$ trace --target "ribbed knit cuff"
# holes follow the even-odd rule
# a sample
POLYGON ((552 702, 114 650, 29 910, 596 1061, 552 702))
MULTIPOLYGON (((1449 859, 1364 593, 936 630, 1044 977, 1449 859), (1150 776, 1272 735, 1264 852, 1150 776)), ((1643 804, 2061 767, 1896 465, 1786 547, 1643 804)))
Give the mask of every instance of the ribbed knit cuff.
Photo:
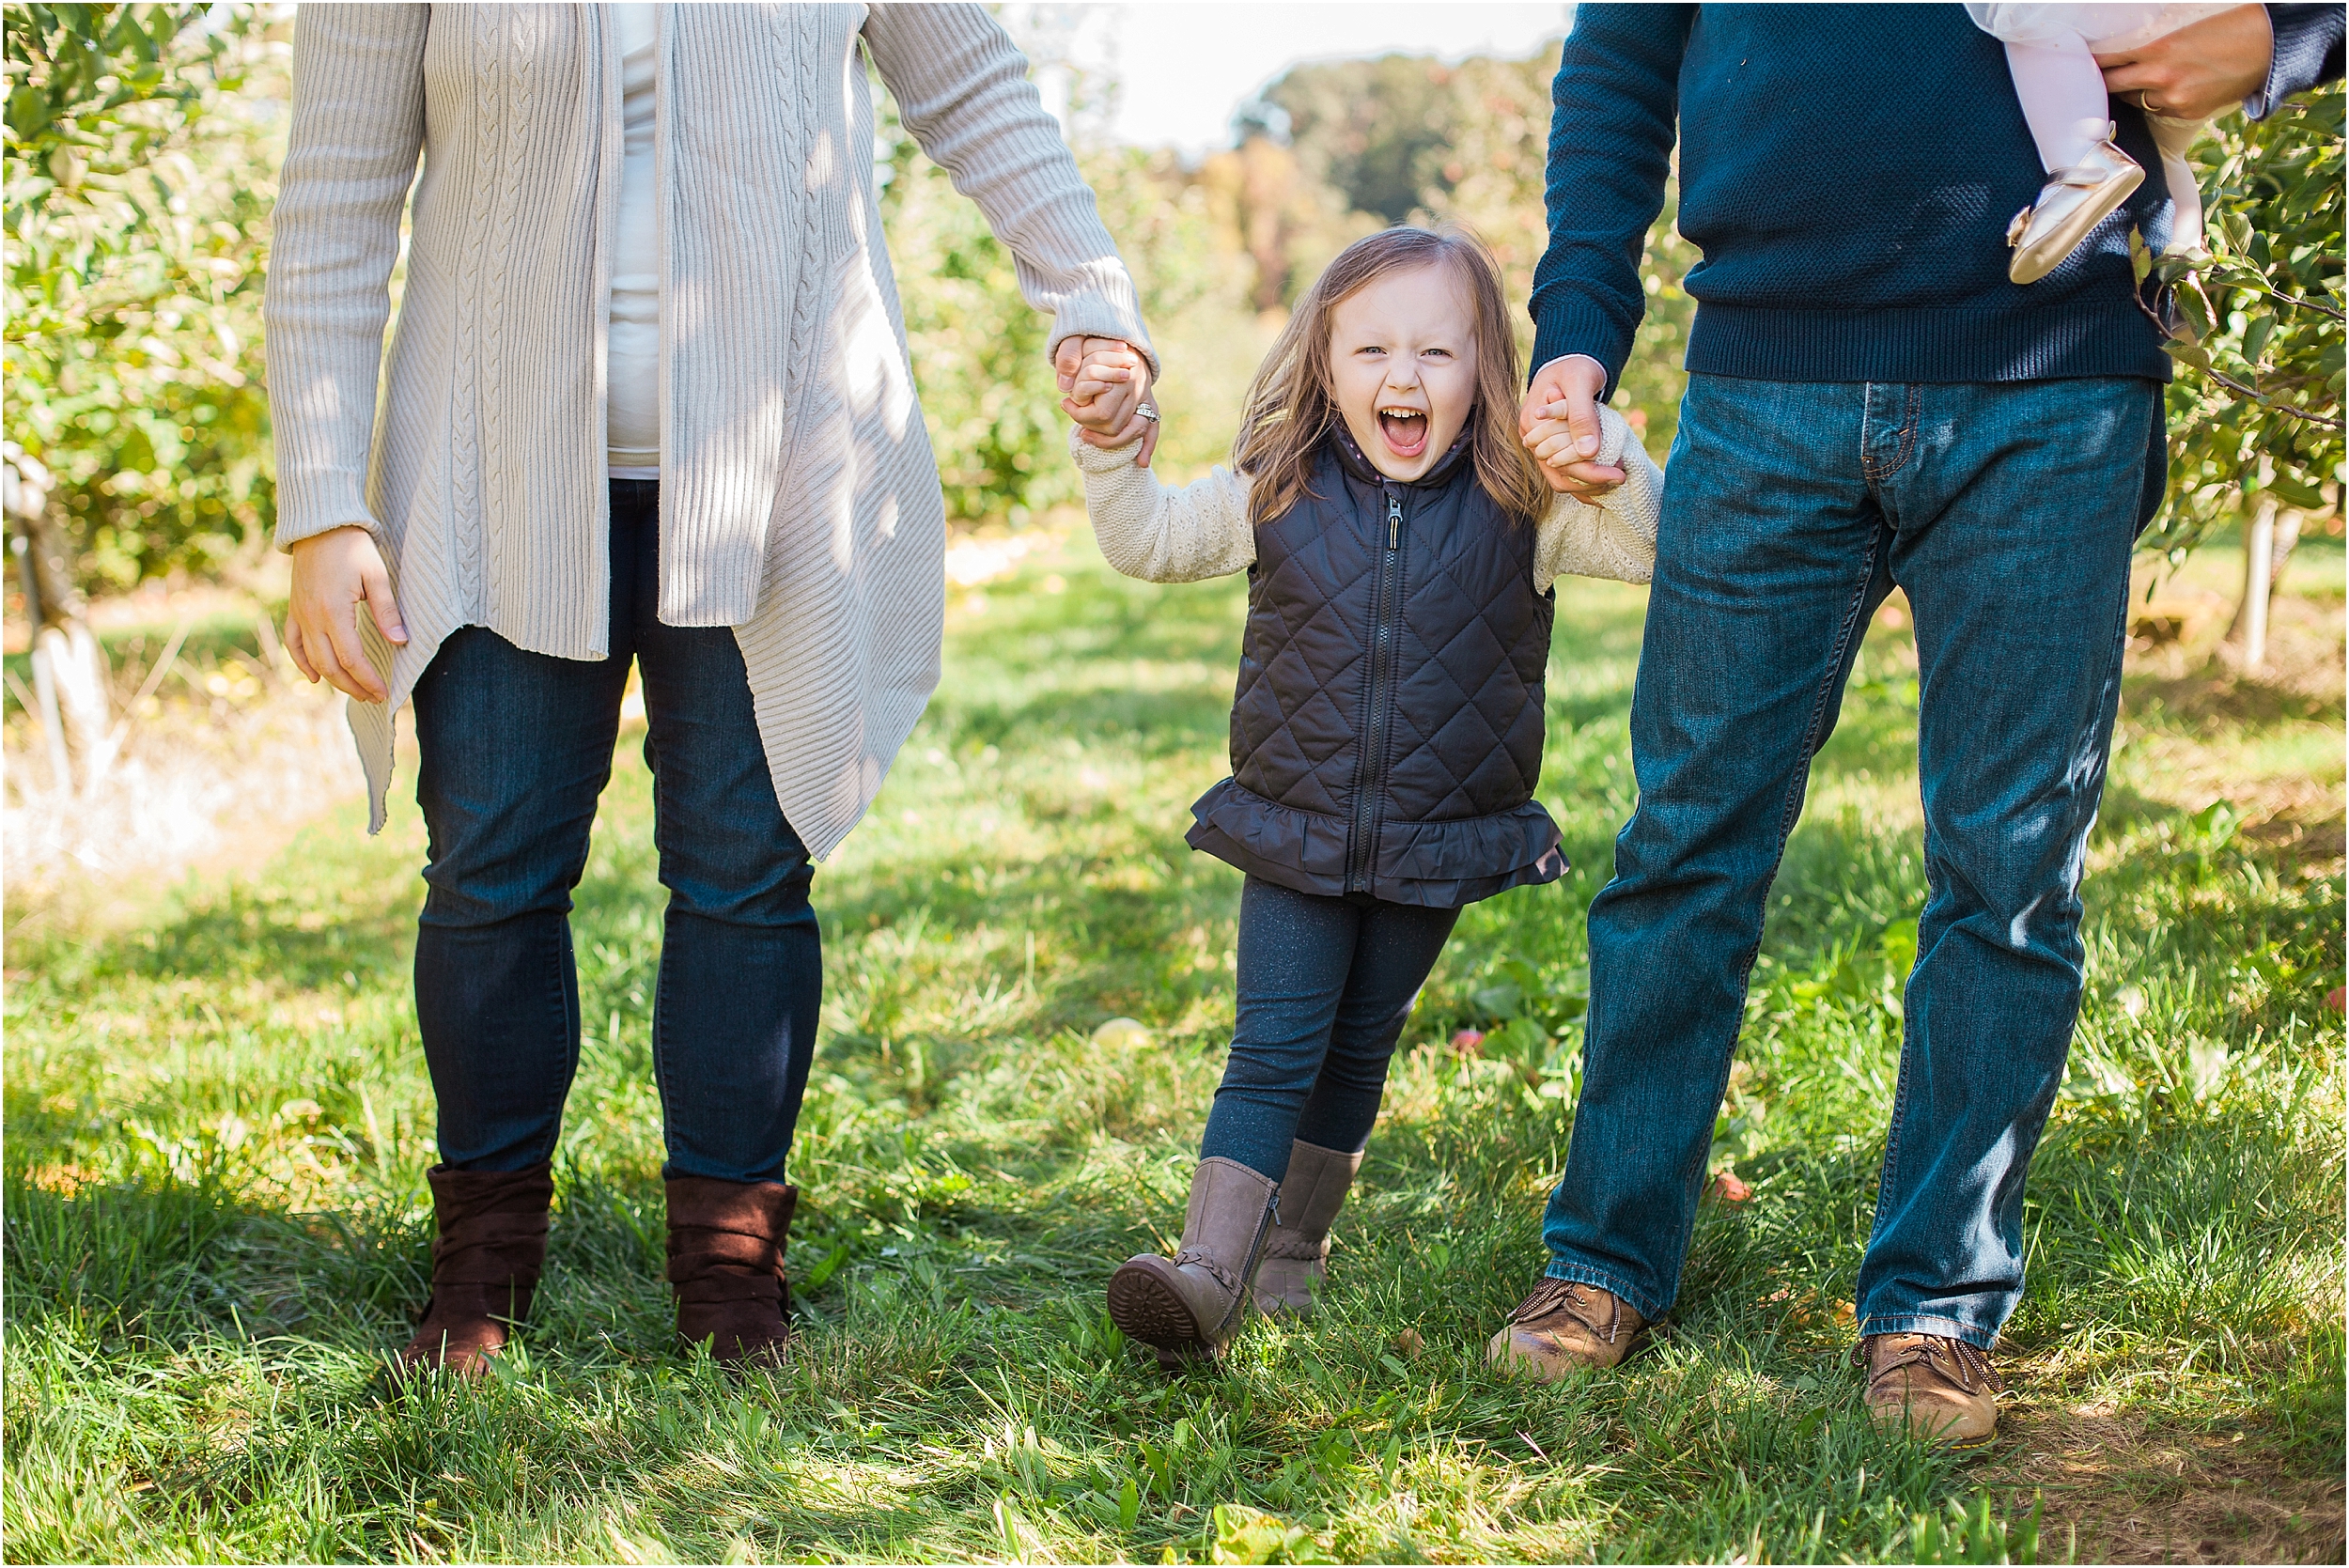
POLYGON ((1994 382, 2113 376, 2169 381, 2172 365, 2152 327, 2124 290, 2115 301, 2071 302, 2060 310, 2023 308, 1910 307, 1806 310, 1700 303, 1690 333, 1685 365, 1690 372, 1793 382, 1994 382))
POLYGON ((1098 336, 1122 340, 1145 356, 1154 380, 1161 375, 1160 363, 1143 325, 1106 296, 1097 294, 1074 297, 1064 302, 1055 316, 1046 349, 1048 362, 1054 356, 1061 342, 1069 336, 1098 336))
POLYGON ((2310 5, 2292 4, 2267 6, 2273 41, 2270 70, 2260 90, 2243 101, 2244 114, 2254 121, 2267 117, 2285 99, 2339 75, 2344 31, 2343 11, 2338 4, 2310 5))
POLYGON ((382 547, 388 543, 384 530, 363 505, 345 492, 347 487, 330 482, 321 484, 315 481, 309 485, 281 484, 274 539, 277 550, 288 551, 296 543, 342 527, 364 527, 382 547), (307 495, 300 493, 305 489, 315 492, 307 495))

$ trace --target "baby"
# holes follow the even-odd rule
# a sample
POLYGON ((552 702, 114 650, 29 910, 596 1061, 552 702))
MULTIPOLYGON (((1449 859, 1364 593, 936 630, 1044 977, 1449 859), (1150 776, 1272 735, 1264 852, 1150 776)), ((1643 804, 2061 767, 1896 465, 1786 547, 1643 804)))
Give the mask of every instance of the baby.
MULTIPOLYGON (((1988 4, 1969 0, 1966 8, 1978 26, 2002 41, 2018 99, 2048 178, 2036 203, 2017 213, 2008 231, 2012 281, 2026 285, 2046 275, 2071 255, 2092 229, 2139 186, 2145 171, 2114 143, 2105 81, 2093 54, 2135 48, 2234 7, 2227 4, 1988 4)), ((2201 205, 2193 172, 2184 157, 2205 122, 2146 113, 2159 152, 2175 213, 2166 253, 2186 255, 2201 248, 2201 205)))

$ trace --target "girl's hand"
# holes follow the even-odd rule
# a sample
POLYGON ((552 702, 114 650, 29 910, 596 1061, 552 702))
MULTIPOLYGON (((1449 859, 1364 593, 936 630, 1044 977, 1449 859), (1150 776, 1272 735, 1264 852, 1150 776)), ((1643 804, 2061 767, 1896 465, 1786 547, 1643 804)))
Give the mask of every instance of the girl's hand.
POLYGON ((1064 393, 1063 411, 1081 427, 1081 439, 1099 449, 1114 449, 1141 441, 1135 466, 1147 467, 1157 445, 1158 427, 1148 363, 1139 350, 1119 339, 1099 337, 1063 338, 1054 354, 1059 389, 1064 393))
POLYGON ((356 616, 363 602, 383 636, 397 646, 409 641, 391 589, 388 572, 373 536, 363 527, 345 525, 291 545, 292 592, 283 642, 299 669, 314 683, 322 678, 352 698, 368 703, 383 702, 389 694, 361 644, 356 616))
POLYGON ((1121 391, 1140 374, 1146 376, 1146 365, 1141 356, 1123 341, 1092 339, 1073 376, 1063 380, 1067 401, 1088 408, 1101 394, 1121 391))
POLYGON ((1555 483, 1555 474, 1572 462, 1579 472, 1593 475, 1561 488, 1585 501, 1595 501, 1618 488, 1624 482, 1622 469, 1582 460, 1583 434, 1563 415, 1562 408, 1554 405, 1549 413, 1539 417, 1520 433, 1523 442, 1555 483), (1616 475, 1611 481, 1599 476, 1610 473, 1616 475))

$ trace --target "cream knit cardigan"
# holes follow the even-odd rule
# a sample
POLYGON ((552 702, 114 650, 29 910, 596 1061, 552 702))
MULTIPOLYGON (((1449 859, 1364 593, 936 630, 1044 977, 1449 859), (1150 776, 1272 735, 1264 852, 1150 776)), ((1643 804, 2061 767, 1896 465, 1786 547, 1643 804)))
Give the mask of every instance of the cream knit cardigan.
MULTIPOLYGON (((1012 250, 1025 298, 1055 318, 1050 338, 1100 334, 1148 348, 1130 280, 1014 43, 976 5, 661 5, 657 155, 663 248, 660 617, 668 624, 736 629, 778 802, 812 854, 826 856, 856 824, 937 684, 942 624, 943 501, 916 396, 873 179, 874 115, 865 55, 896 97, 905 125, 1012 250)), ((622 155, 617 48, 601 5, 303 5, 297 17, 291 137, 274 216, 266 317, 282 547, 340 525, 366 525, 383 545, 411 641, 396 650, 358 617, 390 700, 349 706, 378 830, 383 825, 396 711, 447 635, 475 624, 537 653, 582 660, 607 657, 609 599, 604 410, 608 267, 622 155), (401 317, 384 371, 388 289, 411 184, 415 192, 401 317)))

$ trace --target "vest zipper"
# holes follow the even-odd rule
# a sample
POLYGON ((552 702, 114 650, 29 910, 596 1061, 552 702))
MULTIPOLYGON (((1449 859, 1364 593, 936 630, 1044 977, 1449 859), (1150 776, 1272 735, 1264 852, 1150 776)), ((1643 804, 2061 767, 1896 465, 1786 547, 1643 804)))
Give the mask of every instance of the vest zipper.
POLYGON ((1381 487, 1387 505, 1388 540, 1375 589, 1371 634, 1367 724, 1364 736, 1361 765, 1358 768, 1353 829, 1353 851, 1346 883, 1346 892, 1369 892, 1379 792, 1383 789, 1390 712, 1392 701, 1392 667, 1398 607, 1400 528, 1403 519, 1401 494, 1389 485, 1381 487))

